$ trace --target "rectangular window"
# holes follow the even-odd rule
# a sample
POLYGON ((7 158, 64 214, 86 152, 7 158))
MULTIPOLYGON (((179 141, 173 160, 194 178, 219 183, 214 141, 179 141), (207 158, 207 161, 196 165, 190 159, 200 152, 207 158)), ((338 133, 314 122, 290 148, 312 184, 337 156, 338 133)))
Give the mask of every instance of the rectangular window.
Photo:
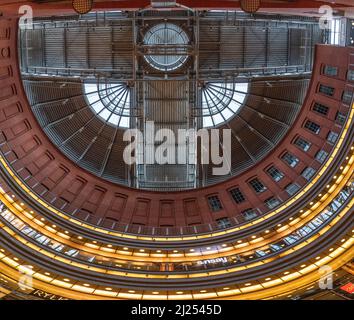
POLYGON ((246 220, 250 220, 254 218, 258 215, 256 210, 254 209, 247 209, 243 211, 242 210, 242 214, 245 219, 246 220))
POLYGON ((300 186, 296 184, 289 184, 286 188, 286 192, 291 196, 295 194, 300 188, 300 186))
POLYGON ((276 198, 272 197, 273 198, 270 198, 265 201, 265 205, 270 209, 272 209, 276 207, 280 204, 280 200, 276 198))
POLYGON ((281 180, 284 176, 284 175, 280 170, 273 166, 271 167, 267 170, 268 174, 272 177, 273 180, 277 182, 281 180))
POLYGON ((216 221, 218 225, 218 227, 222 229, 226 228, 231 227, 231 223, 229 219, 230 218, 220 218, 222 219, 217 219, 216 221))
POLYGON ((337 76, 338 72, 338 68, 336 67, 331 66, 327 65, 324 68, 324 74, 328 76, 337 76))
POLYGON ((335 144, 335 142, 336 142, 338 138, 338 134, 334 132, 331 131, 331 133, 330 131, 327 137, 327 141, 331 144, 335 144))
POLYGON ((329 110, 329 108, 328 107, 324 105, 319 103, 315 103, 313 106, 313 111, 322 115, 327 115, 329 110))
POLYGON ((240 203, 244 202, 245 201, 245 197, 244 196, 240 190, 239 188, 235 188, 231 190, 230 189, 230 194, 235 202, 239 204, 240 203))
POLYGON ((249 182, 249 183, 253 189, 254 189, 256 193, 261 193, 267 190, 267 189, 264 185, 259 179, 256 178, 250 181, 249 182))
POLYGON ((289 165, 289 166, 294 168, 299 163, 299 159, 294 156, 288 152, 286 152, 282 157, 283 161, 289 165))
POLYGON ((347 105, 351 105, 353 97, 353 93, 349 91, 344 91, 342 97, 342 102, 347 105))
POLYGON ((300 137, 299 137, 295 140, 294 144, 302 150, 306 152, 310 149, 311 143, 300 137))
POLYGON ((316 134, 319 134, 320 130, 320 126, 314 122, 309 120, 305 123, 305 128, 316 134))
POLYGON ((324 94, 328 96, 333 96, 334 94, 334 88, 333 88, 329 86, 323 85, 321 84, 319 88, 319 92, 324 94))
POLYGON ((323 163, 326 159, 328 155, 328 153, 326 151, 322 150, 321 150, 317 152, 316 157, 315 157, 318 162, 323 163))
POLYGON ((211 210, 215 212, 220 210, 223 209, 222 205, 218 197, 216 196, 212 196, 208 197, 208 200, 211 210))
POLYGON ((336 122, 342 125, 344 125, 346 121, 346 114, 339 112, 337 112, 336 117, 336 122))
POLYGON ((349 70, 347 75, 347 79, 350 81, 354 81, 354 70, 349 70))
POLYGON ((301 175, 308 181, 312 178, 316 171, 314 171, 316 170, 310 167, 309 167, 305 169, 304 169, 301 175))

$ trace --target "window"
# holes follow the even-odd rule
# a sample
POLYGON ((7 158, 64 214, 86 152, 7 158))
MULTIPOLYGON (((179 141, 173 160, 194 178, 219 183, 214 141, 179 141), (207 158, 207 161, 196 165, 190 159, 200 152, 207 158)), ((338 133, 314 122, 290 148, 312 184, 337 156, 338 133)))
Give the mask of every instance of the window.
POLYGON ((265 201, 265 205, 270 209, 272 209, 276 207, 280 204, 280 200, 276 198, 272 197, 273 198, 270 198, 265 201))
POLYGON ((250 181, 249 182, 250 186, 253 188, 256 193, 261 193, 267 190, 267 189, 259 179, 256 178, 250 181))
POLYGON ((218 227, 222 229, 227 228, 232 226, 230 221, 229 218, 220 218, 222 219, 217 219, 216 221, 218 225, 218 227))
POLYGON ((254 209, 247 209, 243 211, 242 210, 242 214, 245 219, 246 220, 250 220, 254 218, 258 215, 256 210, 254 209))
POLYGON ((211 210, 215 212, 218 211, 222 210, 223 208, 221 203, 218 197, 216 196, 211 196, 207 198, 209 199, 208 200, 211 210))
POLYGON ((311 145, 311 143, 300 137, 299 137, 295 140, 294 144, 304 151, 307 152, 309 149, 311 145))
POLYGON ((299 159, 294 156, 288 152, 286 152, 282 157, 283 161, 287 163, 290 167, 294 167, 299 163, 299 159))
POLYGON ((84 90, 86 97, 85 97, 92 110, 98 118, 107 123, 118 127, 129 128, 130 124, 130 96, 131 90, 127 84, 122 82, 106 82, 90 83, 84 83, 84 90))
POLYGON ((182 66, 188 59, 188 54, 186 46, 189 42, 189 38, 186 32, 180 27, 174 24, 170 23, 159 23, 151 27, 146 33, 143 40, 144 45, 151 46, 157 45, 164 46, 162 45, 176 47, 177 54, 168 54, 168 49, 162 49, 160 55, 155 53, 156 54, 146 55, 144 56, 145 60, 154 68, 158 70, 167 72, 171 71, 176 70, 182 66))
POLYGON ((237 113, 244 101, 248 92, 249 84, 247 83, 223 82, 208 82, 201 88, 202 104, 201 108, 197 109, 198 113, 198 116, 203 118, 203 127, 215 127, 230 120, 237 113))
POLYGON ((328 107, 324 105, 319 103, 315 103, 313 106, 313 111, 322 115, 327 115, 328 113, 329 108, 328 107))
POLYGON ((305 123, 305 128, 311 131, 316 134, 319 134, 320 130, 320 126, 314 122, 309 120, 305 123))
POLYGON ((281 180, 284 176, 284 175, 280 170, 273 166, 271 167, 267 170, 268 174, 272 177, 273 180, 277 182, 281 180))
POLYGON ((349 91, 344 91, 342 97, 342 102, 347 105, 350 105, 352 102, 353 97, 353 93, 349 91))
POLYGON ((336 140, 337 142, 338 134, 336 133, 331 131, 331 133, 330 131, 327 137, 327 141, 331 144, 335 144, 336 140))
POLYGON ((312 178, 316 171, 314 171, 316 170, 310 167, 309 167, 305 169, 304 169, 301 175, 308 181, 312 178))
POLYGON ((324 85, 320 85, 319 90, 319 92, 324 94, 328 96, 333 96, 334 94, 334 88, 324 85))
POLYGON ((318 162, 323 163, 326 159, 328 155, 328 153, 326 151, 322 150, 321 150, 317 152, 316 157, 315 157, 318 162))
POLYGON ((230 193, 234 201, 239 204, 240 203, 244 202, 245 201, 245 197, 244 196, 240 190, 239 188, 235 188, 231 190, 230 189, 230 193))
POLYGON ((346 121, 347 116, 346 115, 346 114, 339 112, 337 112, 336 117, 336 122, 342 125, 344 125, 346 121))
POLYGON ((300 188, 301 187, 297 184, 290 184, 285 188, 287 189, 285 189, 287 193, 291 196, 295 194, 300 188))
POLYGON ((354 81, 354 70, 349 70, 347 75, 347 79, 350 81, 354 81))
POLYGON ((331 66, 327 65, 324 68, 324 74, 328 76, 337 76, 338 72, 338 68, 336 67, 331 66))

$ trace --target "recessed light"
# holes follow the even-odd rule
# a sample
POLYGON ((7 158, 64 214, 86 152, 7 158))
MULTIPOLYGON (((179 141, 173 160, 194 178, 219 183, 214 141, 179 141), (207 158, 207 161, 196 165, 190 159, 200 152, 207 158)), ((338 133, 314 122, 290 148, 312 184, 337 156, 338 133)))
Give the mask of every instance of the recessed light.
POLYGON ((155 295, 159 294, 159 292, 155 291, 151 293, 155 295))
POLYGON ((242 243, 242 240, 238 240, 237 243, 242 243))
POLYGON ((255 239, 257 237, 254 235, 253 234, 252 239, 255 239))
POLYGON ((181 294, 183 294, 183 291, 177 291, 179 292, 175 292, 180 295, 181 294))
POLYGON ((306 264, 302 264, 304 265, 301 265, 301 269, 302 268, 306 267, 306 264))
POLYGON ((136 291, 132 290, 127 291, 130 293, 136 293, 134 292, 136 291))
POLYGON ((112 291, 112 288, 105 288, 105 290, 110 291, 112 291))
POLYGON ((200 293, 206 293, 208 291, 204 290, 201 290, 200 293))
POLYGON ((143 249, 138 250, 141 252, 145 252, 145 250, 143 249))
POLYGON ((178 250, 173 250, 174 253, 178 253, 178 250))
POLYGON ((161 250, 158 250, 155 252, 160 253, 161 253, 161 250))
POLYGON ((124 247, 123 250, 128 250, 128 248, 126 247, 124 247))
POLYGON ((84 286, 89 287, 91 285, 87 284, 83 284, 84 286))
POLYGON ((229 287, 225 287, 225 288, 222 289, 224 290, 229 290, 230 288, 229 287))
POLYGON ((66 282, 70 282, 70 280, 66 278, 62 279, 66 282))
POLYGON ((290 273, 291 272, 286 271, 285 273, 284 271, 284 275, 286 275, 290 273))
POLYGON ((246 283, 245 286, 251 286, 251 283, 246 283))
POLYGON ((268 281, 272 279, 271 278, 267 278, 264 280, 268 281))
POLYGON ((194 252, 195 250, 194 249, 190 249, 190 252, 194 252))

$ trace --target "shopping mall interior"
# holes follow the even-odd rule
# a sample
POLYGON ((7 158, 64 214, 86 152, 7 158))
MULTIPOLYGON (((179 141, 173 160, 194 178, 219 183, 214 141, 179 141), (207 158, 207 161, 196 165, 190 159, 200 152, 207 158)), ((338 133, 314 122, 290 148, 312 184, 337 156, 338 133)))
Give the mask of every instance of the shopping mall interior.
POLYGON ((0 300, 353 300, 354 280, 354 0, 202 0, 155 1, 151 0, 2 0, 0 4, 0 300), (211 139, 202 145, 201 137, 170 138, 183 130, 187 132, 201 132, 211 139), (170 161, 166 146, 177 147, 178 161, 170 161), (126 132, 139 132, 133 152, 126 132), (141 161, 126 162, 127 149, 141 161), (224 162, 199 161, 204 157, 215 160, 217 152, 224 162), (222 164, 227 166, 226 174, 215 174, 222 164), (151 157, 150 150, 166 150, 151 157))

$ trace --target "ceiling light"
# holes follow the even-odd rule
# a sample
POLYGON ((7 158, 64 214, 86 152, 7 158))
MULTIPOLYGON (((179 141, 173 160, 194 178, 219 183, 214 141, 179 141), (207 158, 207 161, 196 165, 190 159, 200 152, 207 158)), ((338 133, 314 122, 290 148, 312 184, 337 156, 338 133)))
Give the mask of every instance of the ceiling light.
POLYGON ((73 8, 75 11, 77 13, 81 15, 87 14, 88 13, 92 10, 93 6, 93 0, 73 0, 72 3, 73 8))

